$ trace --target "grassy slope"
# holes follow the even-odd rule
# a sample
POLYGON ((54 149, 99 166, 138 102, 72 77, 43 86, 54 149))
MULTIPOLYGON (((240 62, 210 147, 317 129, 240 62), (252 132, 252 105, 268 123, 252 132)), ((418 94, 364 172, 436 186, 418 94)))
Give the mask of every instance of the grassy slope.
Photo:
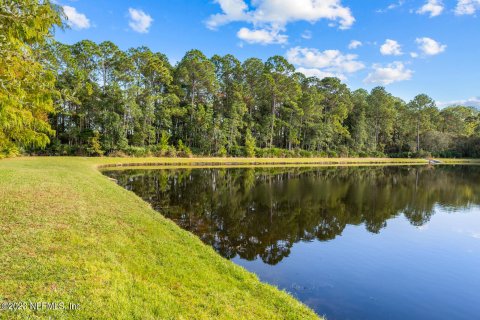
MULTIPOLYGON (((52 311, 37 313, 42 317, 48 315, 65 318, 126 319, 192 318, 205 319, 216 318, 235 319, 316 318, 313 312, 285 293, 259 282, 255 276, 221 257, 195 237, 164 218, 139 198, 110 181, 95 169, 92 159, 70 158, 26 158, 0 160, 0 301, 59 301, 80 303, 81 311, 71 312, 52 311)), ((4 315, 0 310, 0 318, 25 317, 26 311, 10 312, 4 315)))
MULTIPOLYGON (((36 158, 0 160, 0 301, 33 301, 77 303, 81 304, 80 311, 43 311, 32 315, 42 317, 49 315, 59 318, 134 319, 182 318, 187 319, 231 318, 272 319, 279 318, 304 319, 317 317, 311 311, 285 293, 258 281, 256 277, 221 257, 195 237, 164 218, 139 198, 110 181, 97 170, 96 166, 115 163, 173 163, 180 164, 233 162, 228 159, 135 159, 36 158)), ((333 161, 328 159, 236 159, 235 163, 296 163, 301 162, 324 163, 333 161)), ((0 310, 0 316, 23 318, 29 311, 6 312, 0 310)), ((353 161, 335 159, 335 162, 348 163, 353 161)), ((369 159, 359 159, 365 163, 369 159)), ((394 162, 404 163, 401 159, 394 162)))

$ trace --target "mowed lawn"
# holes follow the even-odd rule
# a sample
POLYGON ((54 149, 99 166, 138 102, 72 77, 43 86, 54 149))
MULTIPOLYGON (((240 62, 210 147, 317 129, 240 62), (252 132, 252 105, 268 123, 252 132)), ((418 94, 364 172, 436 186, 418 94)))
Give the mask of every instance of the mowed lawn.
POLYGON ((54 319, 292 319, 313 319, 317 316, 309 309, 284 292, 260 282, 257 277, 220 256, 194 236, 163 217, 135 195, 116 185, 96 169, 94 163, 111 160, 74 158, 22 158, 0 160, 0 300, 4 310, 5 302, 63 302, 67 307, 69 303, 80 304, 78 311, 46 309, 34 312, 30 309, 13 311, 0 310, 0 319, 24 319, 27 314, 40 318, 50 316, 54 319))
MULTIPOLYGON (((0 319, 23 319, 29 314, 31 318, 76 319, 310 319, 318 318, 312 311, 286 293, 259 281, 256 276, 220 256, 193 235, 181 229, 165 218, 134 194, 120 187, 99 172, 98 165, 126 163, 147 164, 226 164, 230 163, 243 164, 356 163, 387 163, 393 160, 342 159, 177 159, 53 158, 32 157, 0 160, 0 303, 0 319), (12 308, 14 302, 50 303, 33 312, 31 305, 18 305, 22 310, 3 310, 7 307, 12 308), (78 306, 77 310, 69 310, 69 303, 78 306)), ((409 160, 397 159, 396 164, 411 162, 425 163, 424 160, 409 160)))

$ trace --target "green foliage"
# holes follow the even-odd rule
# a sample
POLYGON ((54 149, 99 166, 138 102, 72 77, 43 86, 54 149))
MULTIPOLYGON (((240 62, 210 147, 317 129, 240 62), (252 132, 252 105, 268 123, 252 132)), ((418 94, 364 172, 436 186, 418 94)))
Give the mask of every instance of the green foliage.
POLYGON ((256 143, 255 139, 251 133, 252 132, 248 129, 247 128, 245 139, 245 153, 247 157, 255 157, 255 151, 256 143))
POLYGON ((426 94, 420 94, 408 103, 393 96, 381 86, 368 92, 361 89, 353 92, 337 78, 308 77, 298 72, 284 57, 275 56, 263 61, 254 57, 242 63, 232 55, 207 57, 199 50, 190 50, 176 66, 171 65, 165 55, 144 47, 134 48, 124 51, 108 40, 99 44, 86 40, 70 45, 49 41, 51 26, 61 24, 58 8, 47 1, 6 1, 0 12, 0 24, 7 35, 1 39, 0 75, 0 153, 11 156, 23 152, 74 155, 124 154, 134 156, 152 155, 191 157, 193 152, 198 155, 287 157, 304 155, 337 157, 376 156, 420 153, 469 155, 476 154, 475 138, 480 136, 480 118, 478 110, 461 106, 453 106, 440 111, 426 94))
POLYGON ((156 145, 156 150, 155 150, 158 156, 164 156, 168 154, 170 150, 169 141, 170 137, 168 133, 166 131, 162 131, 160 136, 160 140, 157 146, 156 145))
POLYGON ((144 147, 128 146, 128 147, 122 150, 122 152, 126 154, 127 156, 140 157, 148 157, 152 155, 149 149, 144 147))
POLYGON ((367 149, 368 137, 368 130, 366 114, 368 106, 367 100, 369 95, 367 91, 362 89, 359 89, 352 93, 353 110, 349 115, 347 122, 351 136, 351 146, 354 151, 361 151, 367 149))
POLYGON ((462 136, 466 137, 478 134, 478 129, 480 129, 479 123, 479 112, 475 109, 471 107, 457 106, 452 106, 444 109, 440 111, 440 119, 439 130, 443 132, 448 132, 454 134, 458 136, 462 136))
POLYGON ((428 96, 424 94, 420 94, 415 97, 407 106, 407 110, 409 111, 411 117, 411 121, 415 124, 416 138, 416 152, 420 154, 421 148, 420 139, 420 135, 424 132, 433 128, 438 113, 438 109, 436 109, 435 102, 428 96))
POLYGON ((164 156, 171 157, 175 157, 177 156, 177 152, 175 147, 173 146, 168 146, 168 147, 164 154, 161 155, 164 156))
POLYGON ((371 92, 367 99, 367 105, 366 114, 367 118, 371 120, 370 135, 372 138, 372 145, 374 150, 380 152, 384 152, 384 147, 392 137, 394 127, 393 126, 396 112, 395 105, 395 98, 382 87, 375 87, 371 92))
POLYGON ((88 140, 87 151, 90 156, 101 156, 105 153, 104 152, 101 147, 100 140, 100 135, 96 130, 88 140))
POLYGON ((190 148, 184 144, 182 140, 179 140, 178 142, 177 155, 181 157, 190 157, 192 156, 192 152, 190 148))
POLYGON ((14 157, 19 155, 20 154, 19 150, 16 145, 8 141, 9 142, 5 142, 2 144, 0 144, 0 158, 9 157, 14 157))
POLYGON ((227 149, 223 146, 222 145, 217 153, 218 156, 221 157, 226 157, 227 155, 227 149))
POLYGON ((44 49, 50 41, 54 26, 61 26, 61 18, 60 9, 49 1, 23 0, 7 0, 1 2, 0 9, 0 152, 7 156, 13 156, 19 152, 19 148, 28 147, 45 148, 50 141, 48 137, 54 134, 48 121, 48 115, 54 111, 53 100, 57 93, 54 86, 55 82, 55 74, 45 66, 47 62, 47 55, 44 49))

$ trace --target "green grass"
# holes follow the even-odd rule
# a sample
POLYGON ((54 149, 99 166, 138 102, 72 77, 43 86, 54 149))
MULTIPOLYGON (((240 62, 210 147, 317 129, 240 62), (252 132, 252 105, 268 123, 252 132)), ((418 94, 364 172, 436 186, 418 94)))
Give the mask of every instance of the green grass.
POLYGON ((118 165, 197 165, 201 164, 206 165, 280 165, 293 165, 297 164, 304 165, 308 164, 325 165, 361 164, 424 164, 428 162, 423 159, 411 159, 371 158, 101 158, 93 161, 101 166, 118 165))
MULTIPOLYGON (((33 316, 72 319, 196 319, 300 319, 317 318, 313 312, 287 294, 261 282, 252 274, 220 256, 194 236, 163 217, 139 198, 110 181, 94 167, 96 162, 110 162, 108 159, 56 158, 25 158, 0 160, 0 301, 76 302, 81 306, 79 311, 52 311, 32 313, 33 316)), ((13 312, 0 311, 0 318, 24 318, 31 310, 13 312)))
MULTIPOLYGON (((0 310, 0 319, 23 319, 29 314, 32 318, 77 319, 311 319, 318 318, 312 311, 284 292, 261 282, 252 274, 220 256, 193 235, 181 229, 154 210, 137 196, 118 186, 100 173, 97 166, 120 164, 152 165, 156 163, 172 165, 281 164, 366 164, 373 159, 229 159, 207 158, 198 159, 70 158, 33 158, 1 159, 0 169, 0 301, 62 302, 80 304, 78 311, 56 310, 44 310, 36 312, 30 310, 8 311, 0 310)), ((374 159, 374 163, 426 163, 422 160, 389 159, 374 159)))
POLYGON ((480 159, 438 159, 444 164, 480 164, 480 159))

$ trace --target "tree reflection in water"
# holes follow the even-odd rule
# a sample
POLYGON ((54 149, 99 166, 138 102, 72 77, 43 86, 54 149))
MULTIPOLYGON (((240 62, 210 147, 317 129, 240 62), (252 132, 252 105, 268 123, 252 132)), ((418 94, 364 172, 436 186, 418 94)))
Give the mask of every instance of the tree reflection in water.
POLYGON ((387 226, 387 221, 402 214, 415 226, 421 226, 428 222, 438 205, 453 211, 480 203, 480 166, 463 166, 413 167, 398 167, 281 168, 235 169, 142 170, 106 171, 107 175, 118 180, 119 184, 139 195, 156 209, 185 229, 194 233, 226 258, 240 257, 249 261, 259 257, 266 263, 274 265, 289 255, 292 245, 299 241, 329 241, 341 234, 347 225, 364 225, 369 232, 378 233, 387 226))

